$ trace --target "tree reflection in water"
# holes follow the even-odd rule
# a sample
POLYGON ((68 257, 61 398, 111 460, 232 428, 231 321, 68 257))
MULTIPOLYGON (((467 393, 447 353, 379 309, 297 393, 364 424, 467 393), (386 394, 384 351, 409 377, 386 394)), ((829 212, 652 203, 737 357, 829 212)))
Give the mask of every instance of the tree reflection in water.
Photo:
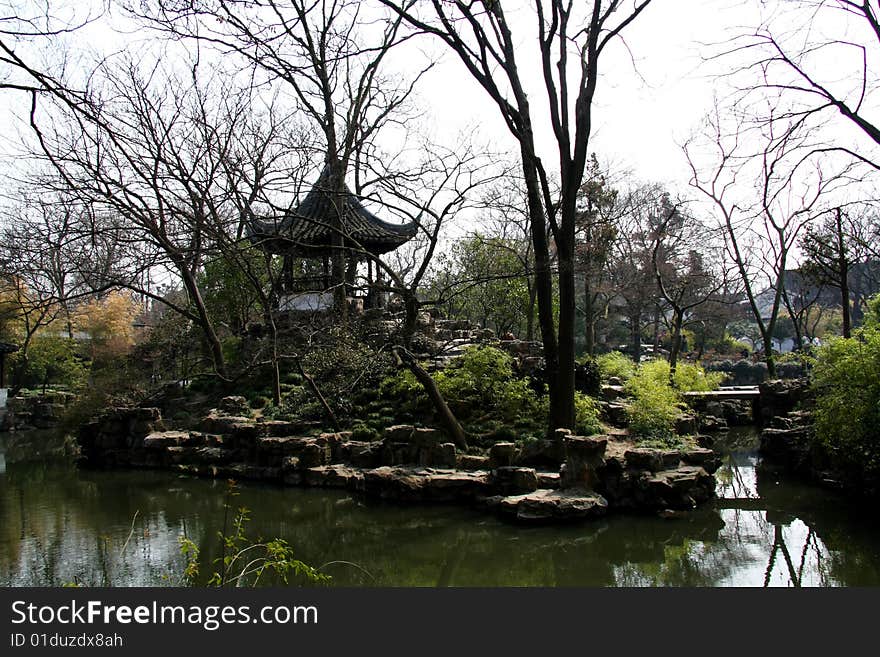
MULTIPOLYGON (((313 565, 325 564, 335 586, 794 586, 873 585, 880 583, 880 534, 873 523, 863 523, 865 514, 824 491, 781 479, 776 472, 755 466, 755 453, 740 449, 727 455, 718 476, 719 500, 676 519, 623 515, 573 526, 525 527, 504 523, 493 516, 455 506, 401 506, 358 499, 337 491, 292 489, 242 484, 240 503, 252 510, 252 535, 284 538, 294 547, 297 558, 313 565)), ((184 533, 199 545, 206 565, 218 555, 217 532, 222 522, 223 483, 146 471, 82 471, 60 466, 9 464, 0 477, 0 585, 27 586, 76 582, 89 585, 175 585, 184 566, 177 540, 184 533)))

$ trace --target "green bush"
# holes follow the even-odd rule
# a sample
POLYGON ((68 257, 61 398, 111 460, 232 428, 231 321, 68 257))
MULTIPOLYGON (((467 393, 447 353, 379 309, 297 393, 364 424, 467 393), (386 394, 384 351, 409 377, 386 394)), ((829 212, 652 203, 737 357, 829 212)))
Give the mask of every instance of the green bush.
POLYGON ((618 378, 625 382, 631 378, 636 372, 636 365, 632 359, 618 351, 614 351, 598 356, 596 360, 603 380, 606 380, 612 377, 618 378))
POLYGON ((719 354, 736 355, 738 356, 744 353, 752 353, 752 347, 747 343, 736 339, 728 333, 725 333, 723 338, 710 341, 706 344, 706 348, 716 351, 719 354))
POLYGON ((575 392, 575 429, 577 434, 587 436, 602 432, 603 428, 600 418, 600 409, 597 400, 580 392, 575 392))
POLYGON ((706 391, 716 389, 725 375, 720 372, 706 372, 698 365, 686 363, 678 363, 675 377, 675 388, 669 385, 670 366, 665 360, 652 360, 641 364, 636 373, 626 384, 626 391, 632 398, 627 411, 629 421, 630 433, 639 438, 669 445, 677 444, 680 440, 675 433, 676 420, 683 410, 681 393, 687 391, 706 391))
POLYGON ((676 388, 681 391, 705 392, 717 389, 725 377, 724 373, 718 372, 707 372, 698 364, 685 363, 679 362, 676 367, 675 382, 676 388))
POLYGON ((818 349, 813 370, 812 386, 816 394, 815 420, 816 438, 837 466, 856 474, 874 477, 880 475, 880 376, 880 327, 863 329, 850 339, 836 338, 818 349))
POLYGON ((15 386, 37 388, 50 384, 60 384, 74 389, 80 387, 86 382, 89 367, 77 352, 77 345, 75 341, 67 338, 48 336, 39 336, 32 341, 26 355, 23 350, 14 353, 9 361, 13 373, 15 386))
MULTIPOLYGON (((378 353, 356 335, 341 329, 333 329, 321 336, 323 342, 311 345, 302 358, 302 368, 315 382, 319 390, 340 420, 361 416, 363 402, 361 391, 378 388, 390 367, 390 360, 387 354, 378 353)), ((302 377, 287 373, 281 387, 285 394, 280 416, 317 420, 325 420, 327 415, 310 386, 304 386, 302 377)))
POLYGON ((575 369, 575 384, 577 390, 589 395, 596 396, 600 393, 602 375, 601 375, 597 359, 587 355, 578 360, 575 369))
POLYGON ((502 391, 513 378, 513 359, 509 354, 493 347, 472 347, 465 348, 464 353, 447 368, 436 374, 435 379, 443 395, 449 399, 462 399, 469 398, 485 405, 491 405, 498 401, 502 391))
MULTIPOLYGON (((724 377, 722 372, 707 372, 699 365, 679 361, 676 368, 675 381, 675 388, 681 392, 694 391, 708 391, 717 389, 724 377)), ((666 360, 651 360, 641 364, 638 369, 638 377, 650 379, 659 384, 665 384, 669 382, 670 366, 666 360)))
POLYGON ((495 347, 468 347, 461 357, 451 366, 435 375, 435 380, 441 392, 454 412, 462 419, 489 414, 508 422, 515 422, 518 418, 539 419, 546 417, 546 398, 537 395, 526 379, 515 377, 513 369, 513 358, 495 347))
POLYGON ((260 409, 265 408, 269 404, 270 400, 266 397, 262 395, 255 394, 248 397, 248 405, 253 409, 260 409))
MULTIPOLYGON (((521 433, 533 433, 537 427, 543 428, 548 412, 548 400, 546 396, 537 394, 526 379, 516 377, 513 370, 513 360, 508 354, 495 347, 469 347, 445 369, 434 374, 435 381, 450 408, 468 432, 478 434, 492 431, 490 425, 508 425, 515 428, 521 433)), ((433 409, 421 385, 407 369, 385 378, 380 387, 382 399, 394 401, 393 406, 398 417, 408 413, 426 422, 430 419, 433 409)))
POLYGON ((675 420, 681 413, 680 394, 669 385, 667 378, 658 378, 651 369, 647 371, 643 368, 626 383, 626 391, 632 398, 627 410, 631 435, 641 439, 671 442, 675 440, 675 420))
POLYGON ((355 441, 372 442, 380 439, 381 435, 378 430, 362 423, 355 425, 352 429, 352 434, 351 439, 355 441))

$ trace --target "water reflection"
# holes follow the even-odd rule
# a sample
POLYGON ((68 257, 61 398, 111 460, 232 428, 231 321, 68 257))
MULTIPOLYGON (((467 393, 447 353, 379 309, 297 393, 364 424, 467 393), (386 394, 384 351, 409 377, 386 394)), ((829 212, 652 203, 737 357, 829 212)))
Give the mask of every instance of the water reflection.
MULTIPOLYGON (((472 510, 449 506, 404 507, 356 499, 339 492, 242 485, 236 503, 252 509, 251 536, 284 537, 303 561, 323 567, 337 585, 452 586, 807 586, 874 585, 880 583, 880 533, 864 512, 823 491, 783 480, 776 473, 757 467, 753 445, 734 442, 718 475, 718 501, 681 518, 620 517, 569 527, 518 527, 472 510)), ((222 523, 224 483, 146 471, 84 472, 63 465, 9 463, 0 477, 0 584, 10 586, 55 585, 74 582, 90 585, 170 585, 178 583, 183 566, 177 538, 184 534, 201 546, 203 577, 220 551, 217 533, 222 523)))

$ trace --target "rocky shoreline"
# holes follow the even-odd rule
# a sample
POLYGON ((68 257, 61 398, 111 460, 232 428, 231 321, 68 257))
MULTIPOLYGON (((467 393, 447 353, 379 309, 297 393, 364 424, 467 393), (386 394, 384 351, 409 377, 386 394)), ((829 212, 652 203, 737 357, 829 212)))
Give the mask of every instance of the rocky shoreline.
POLYGON ((719 459, 711 450, 700 448, 681 450, 638 447, 621 435, 575 436, 565 430, 524 450, 511 443, 496 443, 486 456, 462 454, 435 429, 403 425, 388 426, 380 440, 368 442, 353 440, 349 431, 302 436, 303 427, 294 422, 254 420, 237 413, 245 400, 231 396, 204 418, 198 431, 167 430, 158 408, 119 408, 82 427, 77 438, 83 464, 95 467, 159 468, 205 477, 259 480, 279 485, 341 488, 355 493, 406 503, 465 503, 522 522, 558 522, 598 517, 618 511, 637 512, 681 511, 691 509, 713 497, 719 459))
MULTIPOLYGON (((80 463, 92 467, 120 467, 164 469, 204 477, 255 480, 283 486, 330 487, 401 503, 464 503, 521 522, 555 522, 598 517, 617 512, 658 513, 687 511, 713 498, 719 455, 704 447, 680 450, 641 447, 627 438, 625 429, 613 429, 603 435, 577 436, 560 429, 552 437, 521 444, 497 442, 482 454, 462 453, 436 429, 406 425, 388 426, 377 441, 355 440, 351 431, 317 433, 314 423, 254 419, 244 397, 226 397, 192 430, 170 429, 158 408, 116 408, 80 428, 74 446, 65 442, 61 451, 68 457, 78 446, 80 463)), ((802 380, 762 382, 759 399, 753 401, 700 398, 690 399, 691 411, 681 417, 683 433, 723 431, 728 426, 761 424, 760 452, 764 466, 791 472, 822 486, 846 490, 847 478, 831 469, 812 441, 808 383, 802 380)), ((5 423, 15 430, 8 435, 24 447, 33 442, 33 424, 53 425, 68 400, 51 397, 13 401, 5 423)), ((619 400, 615 386, 603 386, 601 402, 605 416, 619 400)), ((711 436, 700 436, 700 445, 711 446, 711 436)))

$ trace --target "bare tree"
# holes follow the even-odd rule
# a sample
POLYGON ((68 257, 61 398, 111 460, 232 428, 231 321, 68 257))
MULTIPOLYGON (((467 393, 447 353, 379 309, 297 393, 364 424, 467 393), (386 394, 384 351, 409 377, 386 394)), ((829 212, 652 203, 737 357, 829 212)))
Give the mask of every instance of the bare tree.
POLYGON ((852 298, 850 291, 850 282, 853 277, 853 270, 859 265, 871 267, 872 245, 873 240, 870 234, 870 220, 876 216, 871 208, 854 206, 848 208, 836 207, 823 217, 823 222, 808 227, 799 244, 805 255, 805 260, 801 267, 802 272, 813 280, 817 286, 829 286, 839 290, 843 324, 842 329, 844 338, 851 337, 852 322, 851 318, 852 298))
POLYGON ((178 1, 156 0, 156 2, 131 3, 129 10, 159 31, 173 38, 188 38, 200 44, 209 44, 224 56, 234 54, 261 79, 273 84, 279 82, 291 94, 298 108, 324 138, 321 147, 337 213, 333 235, 332 275, 335 307, 344 320, 346 309, 344 284, 347 265, 344 256, 346 225, 343 219, 346 175, 353 168, 356 193, 360 193, 363 158, 384 126, 402 119, 401 114, 419 76, 410 79, 385 74, 383 64, 389 51, 399 40, 400 19, 380 23, 368 16, 363 4, 352 0, 268 0, 261 4, 246 0, 178 1))
POLYGON ((574 381, 576 298, 574 270, 577 197, 583 181, 592 127, 592 105, 599 79, 599 61, 602 54, 647 7, 651 0, 629 2, 596 0, 582 9, 570 0, 535 1, 534 6, 538 47, 537 56, 542 65, 545 97, 556 142, 560 187, 558 195, 551 192, 550 177, 537 150, 533 110, 518 68, 524 48, 500 2, 454 2, 430 1, 430 10, 422 11, 422 2, 380 0, 421 33, 433 36, 451 50, 494 102, 511 134, 518 142, 526 192, 533 245, 539 321, 544 348, 550 399, 549 429, 574 426, 574 381), (558 318, 553 309, 554 286, 548 225, 559 267, 556 276, 559 298, 558 318))
POLYGON ((601 170, 597 159, 593 153, 588 176, 581 188, 576 236, 577 242, 575 249, 577 270, 576 274, 583 278, 583 306, 585 341, 585 352, 591 356, 595 354, 597 321, 606 313, 610 296, 606 281, 614 243, 618 236, 620 215, 625 205, 618 200, 618 191, 610 186, 606 176, 601 170))
POLYGON ((824 160, 814 151, 811 131, 805 127, 781 122, 772 105, 750 125, 741 116, 730 130, 722 121, 722 110, 716 105, 715 111, 706 118, 704 138, 698 145, 692 138, 683 146, 692 174, 691 185, 710 201, 725 232, 728 251, 738 270, 753 318, 759 328, 769 375, 776 376, 772 344, 785 288, 785 275, 792 250, 806 224, 825 209, 822 205, 826 196, 848 182, 843 170, 828 172, 835 163, 824 160), (769 304, 762 298, 771 295, 769 304))
POLYGON ((154 257, 149 266, 166 268, 183 283, 190 309, 183 310, 200 328, 217 374, 226 376, 226 364, 214 319, 209 315, 198 281, 204 259, 214 246, 207 231, 208 224, 228 223, 233 234, 241 220, 241 208, 231 201, 237 196, 231 186, 242 182, 227 178, 229 157, 236 133, 250 110, 248 91, 234 88, 233 83, 219 75, 203 79, 196 64, 185 78, 169 72, 156 63, 136 62, 128 57, 119 62, 107 60, 94 72, 87 96, 91 114, 71 112, 64 102, 45 107, 34 101, 29 117, 37 138, 38 152, 55 176, 40 179, 39 186, 61 193, 93 211, 92 234, 112 233, 117 243, 140 244, 141 258, 154 257))
POLYGON ((767 119, 781 122, 775 133, 780 137, 789 129, 831 128, 839 118, 862 138, 852 142, 841 138, 841 133, 827 143, 812 147, 816 153, 843 153, 875 169, 880 168, 876 147, 880 145, 880 128, 875 117, 876 65, 880 49, 880 25, 876 4, 862 0, 788 0, 774 3, 776 11, 755 29, 734 39, 718 57, 747 61, 729 70, 744 97, 757 95, 785 99, 786 109, 767 119))
POLYGON ((683 209, 679 203, 671 204, 667 202, 655 227, 651 255, 652 266, 658 289, 663 300, 672 312, 671 322, 672 334, 669 358, 670 370, 670 385, 675 386, 675 376, 682 343, 682 329, 698 307, 717 297, 727 281, 727 271, 712 271, 707 260, 712 258, 712 231, 683 209))
POLYGON ((608 269, 608 293, 624 318, 628 328, 630 356, 638 363, 642 353, 642 332, 652 322, 657 343, 659 339, 659 324, 661 320, 660 298, 652 261, 652 251, 658 223, 668 203, 668 195, 659 184, 639 184, 621 194, 616 209, 616 235, 610 245, 608 269))

